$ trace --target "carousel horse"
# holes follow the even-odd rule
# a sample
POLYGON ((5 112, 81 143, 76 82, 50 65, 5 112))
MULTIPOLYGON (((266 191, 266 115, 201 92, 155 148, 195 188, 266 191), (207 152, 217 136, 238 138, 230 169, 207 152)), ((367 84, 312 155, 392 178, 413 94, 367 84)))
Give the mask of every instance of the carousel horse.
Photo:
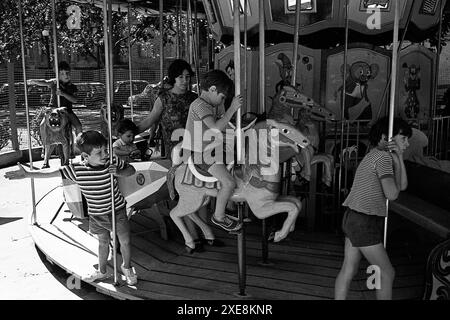
MULTIPOLYGON (((260 150, 246 150, 244 162, 239 170, 234 170, 233 174, 236 182, 236 188, 230 201, 237 203, 246 202, 256 217, 262 219, 284 212, 289 213, 281 229, 275 233, 273 241, 278 242, 282 240, 295 229, 296 219, 301 209, 301 202, 293 196, 279 196, 281 172, 279 168, 280 161, 287 159, 298 153, 298 147, 305 148, 309 143, 308 139, 297 129, 291 125, 273 120, 269 119, 257 123, 244 134, 250 137, 249 148, 256 148, 260 150), (279 157, 273 157, 269 161, 262 159, 251 159, 256 155, 261 154, 261 150, 266 153, 268 148, 280 150, 279 157), (272 134, 274 128, 279 134, 279 140, 273 139, 272 134), (270 166, 268 170, 268 161, 270 166)), ((206 172, 200 172, 192 162, 192 158, 182 160, 180 144, 173 149, 172 156, 173 166, 168 173, 167 182, 172 199, 175 197, 175 189, 179 196, 178 204, 171 210, 170 215, 173 220, 183 235, 187 252, 195 251, 195 245, 192 238, 181 217, 188 216, 203 230, 207 224, 197 216, 196 211, 209 202, 210 197, 216 197, 219 188, 217 180, 206 172)))
POLYGON ((331 111, 317 103, 311 98, 301 93, 295 88, 289 85, 284 85, 272 99, 272 105, 268 113, 267 117, 277 120, 285 121, 290 124, 296 126, 298 130, 306 135, 310 143, 307 147, 302 149, 300 153, 294 156, 298 164, 299 172, 300 176, 310 182, 311 170, 311 166, 320 163, 324 163, 324 171, 323 180, 326 185, 330 187, 334 161, 332 157, 327 155, 317 155, 316 152, 319 146, 319 132, 317 124, 320 121, 332 121, 336 120, 336 115, 331 111), (298 119, 296 122, 293 115, 298 119))
MULTIPOLYGON (((116 104, 113 103, 111 107, 112 129, 112 136, 118 138, 118 135, 117 130, 119 122, 124 119, 124 109, 122 105, 116 104)), ((108 118, 107 105, 103 103, 100 110, 101 114, 101 132, 104 137, 108 137, 109 135, 108 122, 108 118)))
POLYGON ((43 148, 44 156, 44 162, 42 168, 49 168, 49 159, 55 145, 60 144, 62 145, 63 155, 61 162, 62 165, 68 165, 69 163, 70 152, 73 142, 72 131, 67 111, 65 107, 61 107, 59 108, 46 108, 43 119, 40 124, 40 133, 44 150, 43 148))

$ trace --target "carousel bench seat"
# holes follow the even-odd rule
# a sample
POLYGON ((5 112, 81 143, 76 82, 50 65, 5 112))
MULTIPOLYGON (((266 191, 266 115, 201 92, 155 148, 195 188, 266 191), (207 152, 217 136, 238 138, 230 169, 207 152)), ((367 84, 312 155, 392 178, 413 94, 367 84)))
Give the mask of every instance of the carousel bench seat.
POLYGON ((449 300, 450 298, 450 240, 450 212, 407 192, 401 192, 397 200, 389 203, 389 209, 429 231, 445 240, 436 245, 428 256, 426 275, 425 291, 423 299, 428 300, 449 300))
POLYGON ((390 210, 398 214, 420 226, 444 239, 450 238, 450 212, 445 209, 433 204, 405 191, 400 193, 398 199, 389 203, 389 210, 390 210))
POLYGON ((405 161, 405 166, 408 178, 408 188, 404 191, 400 192, 398 199, 389 204, 390 209, 407 219, 422 227, 443 239, 450 238, 450 200, 448 196, 448 188, 450 185, 450 174, 440 170, 409 161, 405 161))

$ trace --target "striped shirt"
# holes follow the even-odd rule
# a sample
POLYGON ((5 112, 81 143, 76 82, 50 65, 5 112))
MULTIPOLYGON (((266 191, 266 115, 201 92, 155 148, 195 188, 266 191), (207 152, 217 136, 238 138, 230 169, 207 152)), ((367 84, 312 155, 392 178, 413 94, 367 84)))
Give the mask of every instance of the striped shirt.
MULTIPOLYGON (((61 176, 78 184, 82 193, 86 199, 89 215, 104 215, 112 213, 111 202, 111 182, 109 170, 109 160, 104 166, 98 167, 92 167, 86 163, 74 163, 60 168, 61 176)), ((114 176, 114 185, 115 213, 116 211, 125 207, 125 200, 119 189, 117 180, 114 176)), ((117 169, 120 170, 124 169, 128 164, 121 160, 116 158, 117 162, 117 169)))
POLYGON ((182 148, 192 151, 199 152, 203 152, 205 149, 214 139, 203 141, 203 136, 208 129, 209 129, 203 120, 208 117, 212 117, 216 121, 224 115, 225 111, 223 105, 216 107, 211 105, 201 98, 198 98, 192 102, 190 106, 185 128, 185 134, 183 140, 182 148))
POLYGON ((386 151, 382 151, 374 148, 364 157, 357 169, 351 190, 343 205, 348 207, 356 211, 370 215, 386 216, 386 198, 383 191, 381 180, 388 177, 394 178, 393 171, 393 165, 391 155, 386 151))

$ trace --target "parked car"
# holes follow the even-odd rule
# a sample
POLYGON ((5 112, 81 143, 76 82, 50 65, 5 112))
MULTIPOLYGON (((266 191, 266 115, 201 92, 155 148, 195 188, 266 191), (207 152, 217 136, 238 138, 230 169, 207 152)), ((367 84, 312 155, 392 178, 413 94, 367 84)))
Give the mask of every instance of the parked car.
MULTIPOLYGON (((130 95, 130 82, 131 81, 128 80, 124 81, 119 81, 115 82, 114 89, 114 95, 113 99, 115 104, 116 103, 122 105, 126 105, 129 97, 130 95)), ((148 84, 150 83, 144 80, 132 80, 133 86, 133 93, 139 93, 143 91, 148 84)))
MULTIPOLYGON (((46 102, 46 96, 50 97, 50 88, 43 86, 29 85, 27 86, 28 94, 28 103, 29 107, 33 107, 42 106, 48 104, 48 99, 46 102)), ((16 96, 16 107, 25 107, 24 82, 17 82, 14 86, 14 92, 16 96)), ((7 83, 0 86, 0 105, 9 105, 9 84, 7 83)))
POLYGON ((76 108, 89 107, 98 106, 105 102, 106 102, 106 88, 105 84, 98 82, 88 82, 84 83, 75 83, 78 91, 76 94, 78 102, 73 106, 76 108))
POLYGON ((133 108, 137 109, 146 110, 151 110, 155 101, 157 97, 157 88, 155 84, 148 84, 141 92, 130 97, 128 97, 127 107, 131 107, 131 100, 133 103, 133 108))
MULTIPOLYGON (((131 105, 131 101, 133 101, 133 107, 137 109, 148 110, 152 108, 155 101, 157 99, 160 88, 160 82, 155 84, 149 84, 145 87, 143 91, 128 98, 128 102, 127 106, 129 107, 131 105)), ((165 86, 166 89, 171 88, 171 86, 166 83, 165 86)), ((167 79, 164 80, 167 81, 167 79)))

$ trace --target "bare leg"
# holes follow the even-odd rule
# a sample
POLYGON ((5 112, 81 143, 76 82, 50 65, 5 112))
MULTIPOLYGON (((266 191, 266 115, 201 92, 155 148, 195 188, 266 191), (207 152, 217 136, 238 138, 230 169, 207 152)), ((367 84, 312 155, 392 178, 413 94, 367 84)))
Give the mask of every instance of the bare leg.
POLYGON ((352 246, 351 241, 347 238, 345 238, 345 252, 343 264, 335 282, 335 300, 345 300, 347 296, 350 286, 353 277, 357 274, 361 257, 361 253, 359 248, 352 246))
POLYGON ((376 290, 376 295, 378 300, 392 300, 392 289, 393 283, 395 276, 395 271, 391 263, 383 244, 379 243, 379 244, 367 247, 361 247, 360 249, 365 258, 368 260, 371 265, 380 267, 381 273, 381 285, 379 290, 376 290))
POLYGON ((124 229, 119 232, 117 232, 117 236, 119 240, 120 244, 120 250, 122 257, 124 267, 128 269, 130 268, 131 256, 131 250, 130 235, 129 224, 126 224, 128 230, 124 229))
POLYGON ((208 171, 210 173, 220 181, 221 185, 221 189, 219 189, 216 199, 216 206, 214 214, 215 219, 221 221, 225 220, 225 209, 228 201, 234 191, 236 184, 233 178, 224 165, 215 164, 210 167, 208 171))
POLYGON ((106 273, 107 269, 107 262, 109 254, 109 249, 110 237, 109 232, 104 232, 106 233, 98 234, 99 244, 99 250, 98 254, 99 260, 99 268, 100 272, 105 273, 106 273))

